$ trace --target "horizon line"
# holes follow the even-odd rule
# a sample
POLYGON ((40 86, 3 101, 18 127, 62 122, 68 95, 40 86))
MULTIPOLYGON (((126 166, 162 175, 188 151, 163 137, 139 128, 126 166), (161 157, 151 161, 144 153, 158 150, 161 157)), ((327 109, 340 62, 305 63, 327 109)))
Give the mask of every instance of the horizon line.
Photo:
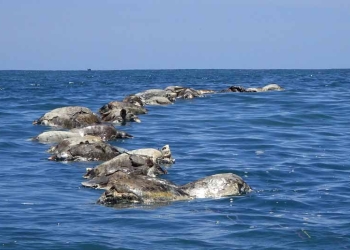
POLYGON ((147 69, 143 68, 127 69, 94 69, 89 68, 85 69, 0 69, 0 71, 148 71, 155 70, 153 71, 180 70, 349 70, 350 68, 172 68, 166 69, 168 68, 160 69, 162 68, 156 69, 157 68, 151 69, 153 68, 147 69))

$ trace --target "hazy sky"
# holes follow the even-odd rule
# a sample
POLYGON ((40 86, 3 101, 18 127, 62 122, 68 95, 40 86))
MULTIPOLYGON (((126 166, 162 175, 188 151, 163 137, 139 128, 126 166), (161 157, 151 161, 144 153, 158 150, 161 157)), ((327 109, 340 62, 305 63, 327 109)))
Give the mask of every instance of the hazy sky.
POLYGON ((163 0, 4 0, 0 0, 0 69, 72 69, 198 69, 202 68, 243 69, 299 68, 350 68, 350 0, 163 0))

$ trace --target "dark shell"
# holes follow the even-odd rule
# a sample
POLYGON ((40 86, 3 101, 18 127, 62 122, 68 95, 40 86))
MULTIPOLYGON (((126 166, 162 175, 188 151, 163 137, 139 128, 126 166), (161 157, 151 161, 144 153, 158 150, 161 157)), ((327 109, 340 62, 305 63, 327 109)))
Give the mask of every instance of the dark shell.
POLYGON ((145 105, 142 100, 141 97, 134 95, 130 95, 126 97, 123 100, 124 103, 130 103, 134 105, 143 107, 145 105))
POLYGON ((110 205, 137 203, 161 203, 179 200, 186 200, 191 199, 188 194, 172 183, 166 180, 146 176, 129 174, 121 172, 117 172, 109 177, 108 184, 108 188, 101 196, 98 201, 99 204, 110 205))
POLYGON ((92 143, 86 142, 82 143, 66 147, 66 148, 55 154, 49 158, 50 160, 63 161, 106 161, 111 159, 121 154, 117 149, 110 145, 106 143, 102 142, 96 142, 92 143))
POLYGON ((107 122, 119 123, 123 125, 124 125, 128 122, 135 122, 140 123, 141 121, 135 114, 131 113, 126 113, 128 112, 124 109, 120 109, 114 108, 110 110, 101 115, 101 117, 102 121, 107 122))
POLYGON ((149 157, 125 153, 124 153, 114 158, 99 165, 92 169, 89 169, 83 178, 91 178, 110 175, 116 172, 120 171, 128 173, 132 173, 142 175, 147 175, 154 176, 166 173, 159 165, 154 163, 149 157))
POLYGON ((131 103, 116 101, 112 101, 100 108, 99 111, 100 114, 103 114, 114 108, 117 109, 125 109, 128 113, 139 114, 146 114, 147 112, 147 111, 144 107, 136 105, 131 103))
POLYGON ((90 135, 102 137, 100 138, 105 141, 118 139, 127 138, 133 138, 133 136, 123 131, 116 130, 115 126, 105 124, 101 124, 99 125, 95 125, 89 126, 82 128, 76 129, 72 129, 71 132, 77 133, 81 136, 90 135))
POLYGON ((246 89, 240 86, 231 86, 227 89, 220 92, 246 92, 246 89))
POLYGON ((186 88, 184 89, 178 93, 178 98, 189 99, 191 99, 196 97, 200 97, 202 95, 199 92, 194 89, 190 88, 186 88))
POLYGON ((52 147, 48 150, 49 153, 56 154, 63 151, 64 150, 69 147, 74 145, 79 144, 83 142, 88 142, 90 143, 99 142, 103 140, 99 137, 95 136, 85 136, 81 137, 79 134, 75 133, 74 133, 76 136, 68 138, 62 140, 56 145, 52 147))

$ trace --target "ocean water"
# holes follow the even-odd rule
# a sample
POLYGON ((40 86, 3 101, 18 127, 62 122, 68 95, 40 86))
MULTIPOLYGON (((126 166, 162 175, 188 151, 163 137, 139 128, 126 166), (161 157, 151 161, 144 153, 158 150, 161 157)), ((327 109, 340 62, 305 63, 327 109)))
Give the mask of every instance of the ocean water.
POLYGON ((141 70, 124 71, 0 71, 0 249, 332 249, 350 249, 350 90, 350 70, 141 70), (32 125, 32 121, 54 108, 72 105, 86 106, 95 112, 103 105, 112 100, 120 100, 126 95, 153 88, 164 88, 170 85, 178 85, 201 89, 221 90, 233 85, 240 85, 244 87, 259 87, 273 81, 284 87, 286 91, 258 93, 219 93, 191 100, 177 100, 175 104, 168 106, 148 106, 149 113, 141 116, 142 124, 131 123, 119 128, 133 135, 133 139, 115 141, 110 144, 128 149, 151 147, 159 148, 168 143, 176 162, 163 177, 180 185, 212 174, 230 172, 240 175, 255 191, 245 196, 216 199, 200 199, 154 206, 148 205, 136 205, 131 207, 115 208, 97 205, 96 201, 103 191, 80 187, 86 167, 95 167, 97 162, 81 163, 64 163, 48 161, 47 145, 28 140, 50 127, 32 125))

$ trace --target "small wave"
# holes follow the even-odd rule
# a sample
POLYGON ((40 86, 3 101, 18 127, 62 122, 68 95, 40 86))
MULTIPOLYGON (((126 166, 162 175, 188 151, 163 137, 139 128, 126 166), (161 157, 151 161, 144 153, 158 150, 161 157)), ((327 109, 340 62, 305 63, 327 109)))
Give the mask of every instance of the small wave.
MULTIPOLYGON (((128 248, 169 248, 268 249, 307 249, 314 244, 324 248, 350 246, 350 242, 344 238, 349 234, 349 162, 348 158, 349 138, 349 93, 340 79, 336 79, 337 71, 280 71, 210 70, 146 71, 98 71, 95 78, 88 78, 85 72, 27 72, 0 72, 0 89, 3 96, 0 100, 1 135, 0 139, 1 165, 0 186, 4 202, 2 206, 4 226, 0 231, 3 245, 18 239, 21 248, 25 248, 34 242, 37 248, 53 248, 61 243, 71 242, 70 248, 106 248, 111 245, 128 248), (47 161, 47 146, 25 140, 50 128, 42 126, 33 126, 32 121, 51 109, 71 105, 85 106, 97 111, 102 105, 130 94, 152 88, 164 88, 169 85, 188 85, 194 88, 223 89, 238 82, 248 87, 264 84, 268 81, 275 81, 285 87, 286 91, 254 94, 224 93, 193 100, 179 100, 173 105, 165 107, 150 107, 150 113, 141 117, 143 124, 132 124, 124 128, 136 137, 132 140, 111 142, 116 146, 129 149, 145 147, 160 147, 168 143, 177 162, 164 178, 177 184, 184 184, 211 174, 230 172, 241 175, 254 190, 250 195, 225 199, 176 202, 159 207, 147 209, 145 205, 118 209, 106 208, 95 204, 97 198, 103 191, 79 188, 86 167, 95 167, 97 163, 57 163, 47 161), (120 228, 124 233, 116 235, 115 228, 120 228), (324 84, 330 85, 325 90, 324 84)), ((344 81, 350 78, 350 71, 343 71, 344 81)))

